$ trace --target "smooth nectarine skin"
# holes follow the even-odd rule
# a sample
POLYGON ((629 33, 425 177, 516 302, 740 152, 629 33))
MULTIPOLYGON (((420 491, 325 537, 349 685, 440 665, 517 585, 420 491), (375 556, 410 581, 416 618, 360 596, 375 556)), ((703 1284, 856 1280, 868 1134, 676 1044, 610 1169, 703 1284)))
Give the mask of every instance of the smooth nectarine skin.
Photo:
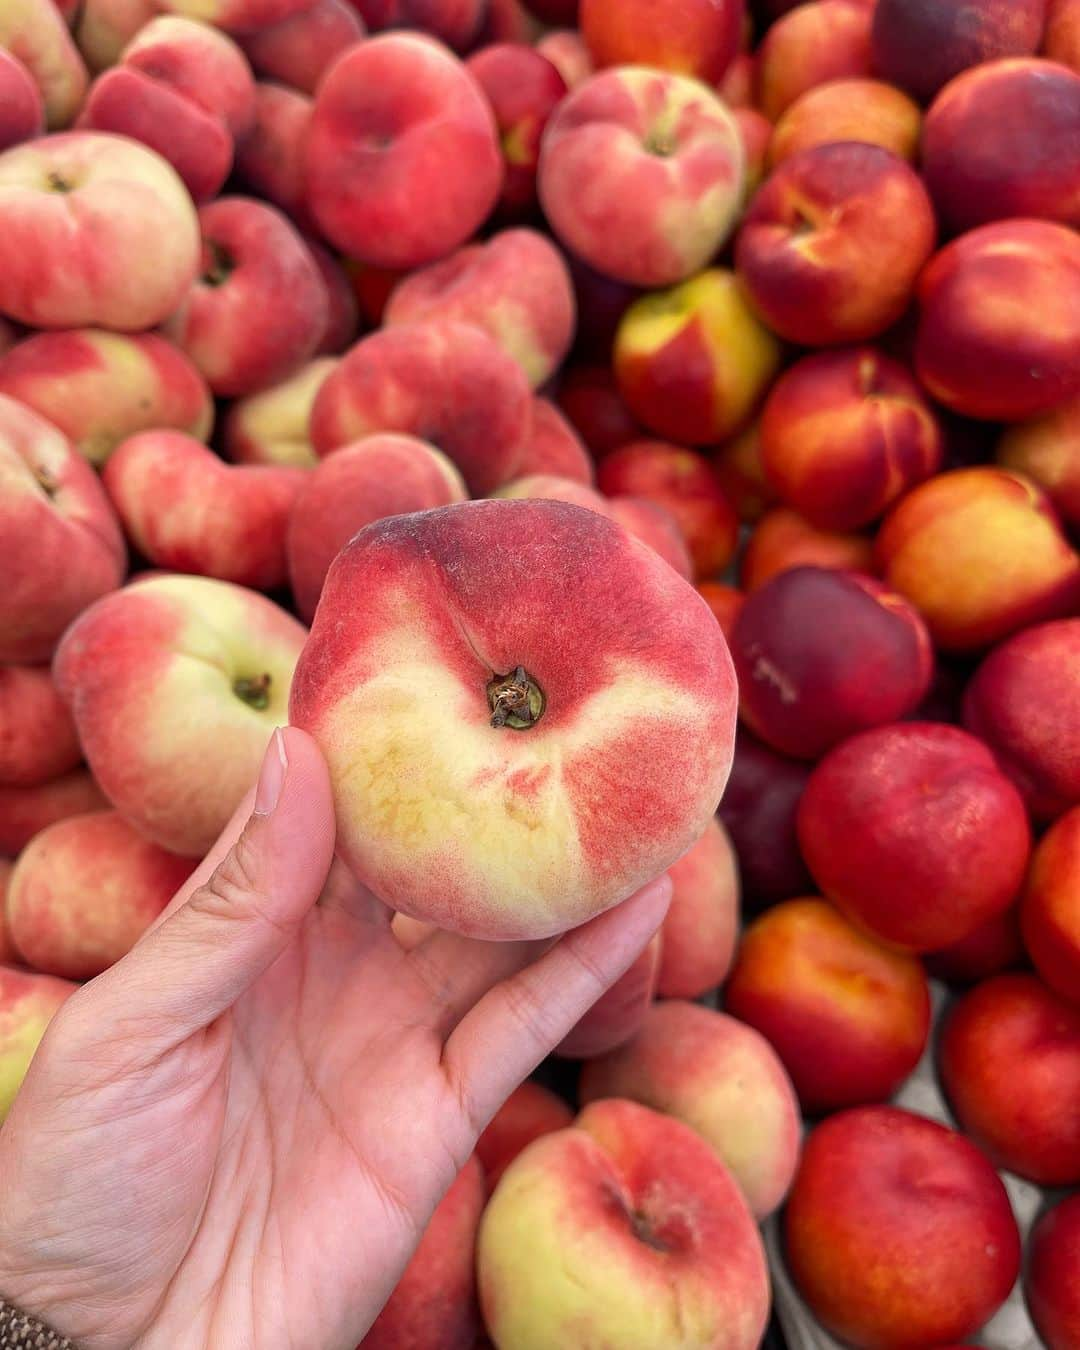
POLYGON ((953 651, 977 651, 1029 625, 1075 612, 1080 596, 1080 559, 1061 531, 1058 520, 1046 497, 1028 478, 993 467, 979 466, 944 473, 914 488, 889 512, 876 538, 875 551, 878 568, 885 583, 908 599, 921 613, 939 647, 953 651))
POLYGON ((1021 421, 1050 411, 1080 392, 1080 235, 1062 225, 1038 220, 1009 220, 986 225, 962 235, 938 253, 919 278, 920 319, 916 343, 916 367, 920 381, 935 399, 964 416, 988 420, 1021 421))
POLYGON ((559 501, 500 501, 466 503, 372 523, 350 542, 332 565, 293 689, 291 719, 314 736, 327 756, 337 807, 339 853, 390 906, 450 929, 493 939, 557 934, 615 903, 676 860, 703 831, 727 780, 734 726, 734 677, 723 637, 701 598, 653 552, 601 515, 559 501), (507 714, 520 705, 526 716, 506 726, 507 714))
POLYGON ((287 547, 291 583, 298 610, 308 622, 314 614, 327 572, 342 546, 368 523, 390 516, 424 510, 466 500, 467 491, 459 473, 441 451, 413 437, 387 433, 371 436, 336 451, 309 474, 293 506, 288 525, 287 547))
POLYGON ((327 240, 347 256, 382 267, 411 268, 439 259, 464 243, 483 222, 497 201, 504 172, 494 116, 478 84, 451 52, 426 36, 405 33, 372 38, 346 50, 320 82, 305 143, 304 160, 309 206, 327 240))
POLYGON ((487 493, 514 477, 519 450, 528 432, 531 402, 528 382, 521 368, 493 339, 475 327, 451 320, 430 320, 421 325, 380 330, 359 341, 320 387, 311 412, 311 438, 316 454, 323 458, 342 446, 378 432, 402 432, 430 442, 453 461, 473 493, 487 493))
POLYGON ((1035 850, 1021 905, 1021 924, 1025 946, 1041 977, 1060 995, 1080 1004, 1080 909, 1075 901, 1080 889, 1080 806, 1060 818, 1040 840, 1035 850))
POLYGON ((940 216, 956 233, 991 221, 1019 217, 1040 218, 1080 226, 1080 140, 1075 133, 1080 120, 1080 74, 1050 61, 1023 59, 984 64, 954 79, 938 96, 927 115, 922 142, 922 170, 940 216))
POLYGON ((713 577, 725 568, 734 554, 738 538, 738 521, 733 509, 723 493, 713 469, 704 456, 692 450, 658 441, 639 441, 613 451, 601 461, 597 474, 598 487, 607 495, 637 495, 653 500, 668 510, 678 523, 688 546, 698 580, 713 577))
POLYGON ((904 1350, 913 1345, 939 1345, 975 1334, 1005 1300, 1020 1269, 1020 1237, 1004 1186, 983 1154, 969 1140, 933 1121, 889 1106, 866 1106, 842 1112, 819 1124, 808 1140, 784 1216, 788 1263, 798 1288, 820 1322, 848 1343, 872 1350, 904 1350))
POLYGON ((588 1106, 571 1127, 536 1140, 509 1166, 488 1205, 481 1224, 478 1252, 479 1289, 485 1323, 500 1350, 618 1346, 622 1350, 701 1350, 756 1350, 768 1319, 768 1277, 759 1235, 733 1179, 706 1143, 680 1122, 626 1101, 604 1101, 588 1106))
POLYGON ((584 1103, 604 1098, 629 1098, 684 1121, 705 1138, 730 1170, 758 1219, 774 1211, 786 1195, 798 1160, 800 1119, 794 1088, 775 1053, 759 1032, 731 1017, 695 1003, 667 999, 652 1006, 637 1037, 615 1051, 584 1066, 579 1090, 584 1103))
POLYGON ((988 748, 964 731, 941 724, 909 722, 866 731, 834 748, 813 771, 798 807, 798 832, 804 858, 823 892, 846 916, 886 943, 911 951, 931 951, 959 940, 1014 901, 1023 881, 1031 846, 1030 827, 1020 794, 998 769, 988 748))
POLYGON ((537 1082, 527 1080, 515 1090, 489 1123, 477 1141, 476 1154, 483 1166, 489 1196, 505 1170, 524 1148, 538 1138, 571 1125, 574 1117, 573 1112, 561 1098, 537 1082))
POLYGON ((695 588, 709 606, 720 625, 726 639, 730 645, 735 622, 746 598, 745 594, 736 587, 724 583, 712 582, 701 582, 695 588))
POLYGON ((55 822, 73 816, 106 808, 109 804, 95 780, 85 768, 77 768, 68 773, 31 787, 14 787, 0 784, 0 856, 15 857, 38 832, 55 822))
POLYGON ((75 768, 81 760, 81 752, 70 714, 55 688, 48 666, 0 665, 0 784, 26 787, 43 783, 75 768))
MULTIPOLYGON (((873 11, 872 45, 874 65, 883 78, 928 102, 946 83, 968 68, 1003 58, 1030 55, 1038 49, 1047 10, 1046 0, 980 0, 976 6, 961 0, 879 0, 873 11)), ((997 126, 994 134, 1008 130, 997 126)))
POLYGON ((469 1158, 434 1212, 409 1263, 385 1306, 357 1350, 416 1350, 424 1346, 444 1350, 472 1350, 479 1330, 474 1252, 485 1196, 483 1170, 475 1154, 469 1158))
POLYGON ((580 15, 581 32, 597 67, 643 65, 693 76, 710 85, 719 82, 738 51, 741 27, 745 16, 745 0, 582 0, 580 15))
POLYGON ((735 256, 738 274, 759 317, 782 337, 805 346, 822 346, 861 341, 880 334, 901 318, 913 295, 917 278, 933 251, 937 235, 933 207, 921 179, 911 166, 880 146, 848 141, 799 151, 783 161, 754 197, 738 233, 735 256))
POLYGON ((931 1007, 925 972, 917 959, 890 950, 853 926, 827 902, 812 897, 785 901, 755 920, 743 933, 734 967, 723 991, 725 1009, 763 1034, 776 1051, 792 1079, 803 1109, 813 1115, 889 1099, 916 1067, 928 1040, 931 1007))
POLYGON ((998 443, 994 460, 1001 466, 1031 478, 1046 494, 1066 525, 1074 532, 1080 531, 1080 396, 1062 404, 1040 419, 1007 428, 998 443))
POLYGON ((27 964, 45 973, 73 980, 92 979, 122 957, 158 916, 193 870, 194 862, 166 852, 143 837, 114 810, 74 816, 51 825, 34 837, 20 855, 9 885, 5 914, 12 941, 27 964))
POLYGON ((944 445, 940 424, 914 379, 901 364, 872 347, 856 347, 804 357, 789 368, 774 385, 764 405, 760 427, 761 462, 768 481, 777 496, 821 530, 848 531, 870 524, 907 490, 935 473, 943 461, 944 445))
POLYGON ((964 725, 989 745, 1002 769, 1014 780, 1037 819, 1052 820, 1080 802, 1080 623, 1080 619, 1068 619, 1027 629, 1000 645, 985 659, 966 690, 964 701, 964 725))
POLYGON ((729 832, 736 849, 743 891, 752 911, 770 903, 808 893, 814 887, 800 851, 796 833, 796 811, 810 773, 810 765, 775 752, 751 735, 744 726, 739 726, 731 775, 718 814, 729 832))
POLYGON ((772 131, 768 147, 768 164, 771 169, 799 151, 839 141, 858 141, 877 145, 908 161, 914 161, 918 154, 922 121, 920 108, 901 91, 880 81, 865 79, 840 79, 817 86, 805 92, 784 113, 772 131))
POLYGON ((1059 1203, 1042 1216, 1030 1235, 1025 1283, 1027 1306, 1048 1350, 1073 1350, 1080 1342, 1080 1195, 1073 1195, 1059 1203))
POLYGON ((741 609, 732 634, 731 649, 739 679, 741 716, 754 732, 775 749, 800 758, 815 759, 843 739, 867 728, 898 720, 914 711, 928 692, 933 671, 933 650, 925 625, 911 606, 870 577, 827 569, 801 567, 785 571, 749 596, 741 609))
POLYGON ((871 16, 869 7, 846 0, 818 0, 811 4, 802 3, 770 26, 757 52, 757 103, 765 115, 774 122, 802 95, 813 88, 835 80, 867 77, 871 71, 870 48, 871 16))
POLYGON ((714 817, 696 843, 669 870, 672 886, 672 900, 662 928, 661 954, 656 993, 663 998, 696 999, 717 988, 728 975, 735 949, 740 897, 738 866, 734 848, 723 824, 714 817))
POLYGON ((1018 902, 984 922, 966 937, 938 951, 924 955, 924 964, 931 975, 952 985, 971 985, 1025 964, 1025 955, 1020 928, 1020 907, 1018 902))
POLYGON ((938 1058, 942 1084, 961 1129, 981 1146, 994 1164, 1044 1186, 1076 1185, 1080 1178, 1080 1010, 1052 992, 1033 975, 1001 975, 977 986, 948 1011, 940 1040, 938 1058))
POLYGON ((783 506, 766 512, 757 523, 744 552, 740 567, 740 583, 744 590, 751 593, 785 570, 801 565, 871 573, 875 571, 872 541, 865 535, 818 530, 796 512, 783 506))

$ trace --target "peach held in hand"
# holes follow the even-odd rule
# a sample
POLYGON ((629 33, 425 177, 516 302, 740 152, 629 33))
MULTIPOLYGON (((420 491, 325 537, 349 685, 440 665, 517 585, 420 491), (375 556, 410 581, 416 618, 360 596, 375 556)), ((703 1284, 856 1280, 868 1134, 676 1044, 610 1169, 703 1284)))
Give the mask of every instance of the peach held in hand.
POLYGON ((478 1249, 478 1280, 484 1319, 499 1350, 587 1350, 600 1345, 634 1350, 757 1350, 768 1318, 769 1281, 759 1233, 730 1174, 704 1141, 682 1123, 627 1101, 603 1101, 587 1107, 570 1128, 536 1139, 506 1170, 482 1218, 478 1249))
POLYGON ((48 666, 0 665, 0 784, 15 786, 34 786, 74 769, 81 762, 81 753, 71 716, 56 690, 48 666))
POLYGON ((557 934, 614 905, 679 858, 703 831, 718 802, 730 767, 735 697, 733 669, 720 629, 700 596, 652 551, 594 512, 550 501, 488 501, 461 504, 372 523, 346 546, 330 569, 310 639, 295 673, 291 720, 315 736, 328 760, 336 801, 339 851, 355 873, 392 907, 452 930, 492 939, 533 938, 557 934))

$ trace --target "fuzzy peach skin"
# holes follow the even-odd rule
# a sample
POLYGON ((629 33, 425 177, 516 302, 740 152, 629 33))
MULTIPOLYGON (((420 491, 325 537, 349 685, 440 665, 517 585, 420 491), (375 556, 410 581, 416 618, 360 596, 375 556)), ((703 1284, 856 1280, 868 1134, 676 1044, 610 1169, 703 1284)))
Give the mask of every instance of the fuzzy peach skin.
POLYGON ((575 1116, 563 1099, 537 1082, 528 1079, 514 1091, 481 1134, 476 1147, 476 1154, 483 1166, 489 1195, 493 1192, 504 1171, 527 1146, 540 1137, 570 1127, 575 1116))
POLYGON ((1025 947, 1042 979, 1061 996, 1080 1004, 1080 913, 1076 901, 1080 888, 1080 811, 1078 807, 1063 815, 1042 838, 1036 847, 1021 904, 1021 925, 1025 947))
POLYGON ((307 205, 303 166, 302 150, 313 108, 313 100, 285 86, 259 81, 255 91, 255 120, 249 132, 237 141, 235 148, 235 169, 238 179, 261 197, 279 207, 304 229, 313 226, 307 205))
POLYGON ((835 744, 865 729, 896 721, 916 711, 929 690, 934 670, 933 648, 925 624, 910 604, 875 580, 862 574, 812 567, 785 570, 747 597, 736 620, 730 643, 740 686, 740 715, 751 730, 773 748, 798 758, 816 759, 835 744))
POLYGON ((327 294, 327 322, 315 356, 340 355, 356 340, 360 323, 359 304, 343 261, 310 236, 305 236, 304 241, 315 262, 327 294))
MULTIPOLYGON (((316 357, 285 380, 269 388, 235 401, 229 407, 223 423, 222 442, 226 456, 237 463, 288 466, 312 469, 319 461, 311 444, 310 433, 311 410, 319 389, 339 363, 337 357, 316 357)), ((0 379, 4 367, 0 361, 0 379)))
POLYGON ((596 67, 639 65, 672 71, 714 85, 721 80, 739 50, 741 30, 746 11, 745 0, 581 0, 579 26, 596 67))
POLYGON ((14 865, 13 861, 0 857, 0 968, 21 963, 8 932, 5 917, 5 907, 6 895, 14 865))
POLYGON ((864 1106, 841 1112, 818 1126, 808 1140, 787 1208, 784 1227, 789 1269, 816 1318, 845 1342, 871 1350, 903 1350, 914 1345, 942 1345, 974 1335, 1006 1299, 1020 1270, 1021 1240, 1004 1185, 976 1145, 936 1122, 890 1106, 864 1106))
POLYGON ((230 197, 213 202, 198 212, 202 236, 201 276, 196 277, 181 304, 165 326, 165 332, 190 357, 216 395, 241 396, 272 386, 296 372, 311 359, 325 332, 328 316, 328 295, 314 258, 291 222, 278 209, 249 197, 230 197), (253 323, 253 315, 267 315, 267 322, 253 323))
POLYGON ((542 134, 553 111, 568 92, 568 84, 554 63, 539 51, 520 42, 498 42, 481 48, 468 58, 465 65, 488 99, 496 120, 505 167, 505 175, 499 201, 499 213, 505 219, 521 219, 532 213, 537 205, 536 179, 542 134))
POLYGON ((715 267, 670 290, 648 294, 630 306, 619 325, 613 355, 618 388, 632 415, 657 435, 680 444, 709 445, 733 435, 750 418, 780 365, 781 346, 752 310, 733 271, 715 267))
POLYGON ((323 74, 343 51, 366 36, 366 28, 356 9, 345 0, 316 0, 312 4, 277 23, 250 33, 240 39, 240 44, 257 75, 261 78, 276 81, 313 96, 323 74))
POLYGON ((769 1279, 759 1233, 733 1179, 708 1145, 683 1124, 628 1101, 603 1101, 587 1106, 571 1127, 536 1140, 507 1168, 482 1218, 478 1247, 478 1283, 485 1324, 499 1350, 581 1350, 602 1345, 632 1350, 756 1350, 768 1320, 769 1279))
POLYGON ((546 237, 531 229, 514 229, 500 232, 484 243, 470 245, 406 277, 395 288, 384 311, 384 325, 393 326, 435 319, 469 323, 484 331, 521 365, 533 389, 545 383, 563 362, 572 342, 576 322, 574 294, 567 266, 561 254, 546 237))
POLYGON ((1048 1350, 1074 1350, 1080 1342, 1080 1193, 1063 1200, 1043 1214, 1030 1235, 1025 1283, 1027 1307, 1048 1350))
POLYGON ((486 1197, 483 1167, 475 1154, 468 1159, 435 1210, 410 1261, 385 1306, 357 1350, 420 1350, 421 1346, 445 1350, 473 1350, 481 1326, 476 1294, 475 1250, 477 1233, 486 1197))
POLYGON ((460 474, 448 458, 431 445, 411 436, 387 433, 369 436, 335 452, 308 475, 296 499, 288 523, 287 546, 289 576, 298 612, 308 623, 314 615, 330 564, 344 545, 366 525, 390 516, 422 511, 467 500, 468 493, 460 474))
POLYGON ((46 828, 34 837, 18 857, 6 898, 6 918, 10 935, 23 961, 38 971, 76 981, 91 979, 121 958, 163 910, 194 868, 194 860, 171 854, 144 838, 114 810, 108 810, 70 817, 46 828))
POLYGON ((1040 218, 1080 227, 1080 140, 1075 131, 1080 122, 1080 74, 1048 60, 1019 59, 989 63, 960 75, 942 90, 927 114, 922 143, 922 170, 940 217, 956 232, 997 220, 1018 217, 1040 218))
POLYGON ((984 922, 964 939, 923 957, 928 974, 955 986, 972 985, 996 975, 1021 967, 1026 963, 1020 927, 1020 905, 1016 903, 984 922))
POLYGON ((204 856, 254 780, 272 730, 284 722, 294 664, 306 637, 306 628, 263 596, 240 587, 201 577, 157 574, 134 582, 91 607, 67 631, 54 659, 54 678, 72 712, 86 758, 111 803, 142 832, 165 849, 188 856, 204 856))
POLYGON ((867 78, 871 73, 870 39, 872 14, 870 6, 857 4, 852 0, 816 0, 810 4, 802 4, 770 26, 758 49, 756 61, 756 105, 774 123, 798 98, 809 90, 834 80, 867 78))
POLYGON ((746 599, 745 594, 735 586, 716 582, 703 582, 697 584, 696 589, 706 602, 716 618, 730 646, 734 625, 746 599))
MULTIPOLYGON (((928 102, 954 77, 967 69, 1004 58, 1030 56, 1038 49, 1047 12, 1047 0, 982 0, 974 6, 964 0, 879 0, 873 12, 872 43, 873 63, 882 78, 910 92, 921 101, 928 102)), ((994 134, 1009 134, 1009 128, 995 125, 994 134)), ((989 142, 984 147, 994 154, 994 146, 989 142)))
POLYGON ((695 451, 657 441, 639 441, 615 450, 600 463, 597 475, 598 486, 607 495, 637 495, 656 502, 672 514, 683 533, 699 580, 714 576, 725 568, 733 557, 738 539, 738 518, 723 493, 710 463, 695 451))
POLYGON ((1065 537, 1046 497, 1029 479, 994 467, 982 466, 945 473, 915 488, 891 510, 879 531, 874 552, 884 582, 918 607, 937 644, 945 650, 966 651, 982 648, 1034 623, 1074 612, 1080 596, 1080 559, 1065 537))
POLYGON ((85 768, 78 768, 68 773, 31 787, 14 787, 0 784, 0 857, 14 858, 39 832, 55 822, 73 816, 106 808, 109 804, 93 777, 85 768))
POLYGON ((1080 396, 1060 405, 1041 418, 1007 428, 997 444, 995 459, 1000 466, 1031 478, 1046 494, 1066 525, 1075 531, 1080 531, 1080 396))
POLYGON ((66 981, 0 964, 0 1124, 6 1116, 47 1026, 52 1017, 76 986, 66 981))
POLYGON ((368 40, 346 51, 327 71, 318 88, 304 151, 308 204, 325 238, 347 256, 379 267, 411 268, 440 259, 467 241, 488 216, 500 195, 504 169, 494 115, 478 84, 452 53, 423 35, 394 34, 368 40))
POLYGON ((843 79, 816 86, 799 97, 781 116, 772 132, 768 147, 768 166, 772 169, 796 153, 834 142, 853 141, 878 145, 907 161, 914 162, 918 155, 922 122, 921 110, 915 102, 894 86, 872 79, 843 79))
POLYGON ((253 76, 249 64, 235 42, 207 22, 163 13, 142 26, 122 54, 123 65, 158 79, 222 122, 233 137, 242 137, 251 128, 255 116, 253 76))
POLYGON ((606 500, 607 514, 625 529, 657 552, 680 576, 689 581, 693 581, 694 569, 682 530, 670 509, 656 501, 631 495, 619 495, 606 500))
POLYGON ((919 274, 935 250, 936 226, 932 204, 919 176, 909 164, 879 146, 849 141, 800 151, 785 159, 757 193, 738 232, 735 255, 738 275, 760 318, 782 337, 802 345, 821 346, 862 341, 881 333, 901 318, 913 296, 919 274))
POLYGON ((161 8, 177 15, 198 20, 233 34, 242 34, 258 30, 281 22, 305 9, 312 0, 157 0, 161 8))
POLYGON ((586 1060, 608 1053, 625 1043, 638 1033, 654 999, 662 947, 662 936, 657 932, 631 966, 601 998, 590 1008, 556 1048, 554 1053, 560 1058, 586 1060))
POLYGON ((601 72, 564 98, 549 120, 542 143, 538 183, 543 210, 558 240, 598 272, 633 285, 652 287, 676 284, 706 266, 730 235, 743 199, 745 165, 742 139, 732 114, 715 94, 693 79, 632 65, 601 72))
POLYGON ((154 333, 120 334, 91 328, 30 335, 0 358, 0 393, 20 401, 40 414, 67 435, 78 451, 93 464, 102 466, 121 439, 150 428, 175 428, 203 441, 209 437, 214 419, 214 404, 205 381, 185 355, 171 343, 154 333))
POLYGON ((75 28, 78 47, 91 71, 100 72, 118 63, 124 49, 140 30, 151 22, 160 12, 156 0, 82 0, 78 12, 75 28))
POLYGON ((1080 0, 1048 0, 1046 25, 1043 37, 1042 54, 1050 60, 1058 62, 1080 73, 1080 0))
POLYGON ((49 130, 60 130, 70 125, 78 111, 86 90, 88 78, 84 62, 56 5, 38 0, 6 0, 0 15, 0 47, 9 52, 29 71, 39 91, 49 130))
POLYGON ((1004 911, 1019 894, 1031 851, 1031 833, 1023 802, 1012 783, 999 771, 987 746, 962 730, 939 723, 906 722, 870 730, 843 742, 823 759, 811 775, 798 807, 798 834, 804 858, 820 889, 848 918, 885 943, 913 952, 932 951, 964 938, 996 913, 1004 911))
POLYGON ((390 28, 416 29, 457 50, 467 50, 476 36, 484 15, 484 0, 352 0, 367 25, 375 32, 390 28))
POLYGON ((80 611, 100 596, 120 585, 126 570, 126 554, 118 523, 95 473, 57 429, 26 406, 0 394, 0 537, 3 541, 4 585, 0 592, 0 662, 28 663, 48 660, 61 633, 80 611))
POLYGON ((294 504, 306 482, 307 471, 292 466, 229 465, 200 442, 180 432, 164 430, 143 432, 121 443, 106 465, 102 479, 127 535, 140 554, 159 568, 217 578, 261 591, 283 586, 287 579, 286 530, 294 504))
POLYGON ((800 359, 779 378, 764 404, 760 430, 761 461, 766 476, 777 496, 821 530, 850 531, 875 521, 899 496, 940 469, 945 448, 941 425, 912 376, 900 363, 869 346, 819 353, 800 359))
POLYGON ((1080 393, 1080 235, 1064 226, 1044 221, 1014 220, 986 225, 961 236, 939 252, 919 280, 920 319, 916 349, 917 375, 932 397, 961 415, 989 420, 1020 421, 1048 412, 1080 393))
POLYGON ((745 591, 752 593, 785 570, 801 565, 871 573, 875 571, 872 540, 862 535, 818 530, 795 511, 785 508, 776 508, 763 515, 753 530, 740 564, 740 583, 745 591))
POLYGON ((82 755, 70 714, 55 688, 47 666, 0 665, 0 784, 18 787, 35 786, 73 770, 81 761, 82 755))
POLYGON ((1080 802, 1080 639, 1080 617, 1041 625, 1024 630, 999 646, 982 662, 964 695, 964 725, 989 745, 1003 771, 1016 783, 1036 820, 1051 821, 1080 802))
POLYGON ((38 87, 26 66, 6 49, 0 48, 0 151, 35 137, 44 131, 44 107, 38 87))
POLYGON ((730 838, 720 820, 712 819, 696 843, 669 870, 673 889, 671 905, 662 927, 661 958, 656 990, 660 998, 696 999, 715 989, 726 978, 734 955, 740 900, 738 864, 730 838))
POLYGON ((199 256, 198 224, 189 195, 177 174, 161 156, 129 139, 100 132, 76 131, 29 142, 0 153, 0 211, 6 224, 0 242, 0 312, 17 321, 41 328, 103 327, 122 331, 143 329, 161 322, 177 306, 196 272, 199 256))
POLYGON ((1080 1184, 1080 1008, 1063 1000, 1031 974, 1005 974, 984 982, 949 1008, 938 1047, 938 1064, 944 1090, 961 1129, 983 1149, 994 1164, 1045 1187, 1080 1184))
POLYGON ((760 417, 737 435, 724 443, 712 454, 713 465, 721 487, 743 524, 755 525, 769 508, 777 504, 777 497, 766 476, 761 455, 760 432, 760 417))
POLYGON ((578 1089, 583 1103, 607 1097, 626 1097, 681 1120, 707 1141, 733 1176, 756 1218, 762 1219, 779 1207, 790 1185, 799 1155, 800 1115, 792 1084, 773 1050, 758 1032, 725 1014, 696 1003, 668 1000, 653 1004, 637 1037, 611 1054, 589 1062, 584 1068, 578 1089))
POLYGON ((549 399, 537 396, 533 398, 530 430, 519 454, 515 471, 520 478, 534 474, 550 474, 592 485, 595 479, 595 466, 578 433, 556 405, 549 399))
POLYGON ((290 719, 315 737, 327 757, 338 815, 338 851, 355 873, 391 907, 451 930, 494 939, 547 937, 564 931, 616 903, 677 859, 701 832, 719 800, 730 767, 735 691, 727 648, 703 601, 654 552, 596 513, 555 501, 477 501, 376 522, 354 537, 332 565, 293 688, 290 719), (408 691, 423 687, 427 709, 441 709, 454 725, 453 735, 432 739, 427 715, 418 719, 408 691), (529 684, 527 714, 501 726, 515 700, 501 688, 519 667, 529 684))
POLYGON ((381 330, 359 341, 322 384, 311 410, 310 435, 317 456, 324 457, 351 442, 379 432, 398 432, 416 436, 437 446, 454 462, 474 495, 488 492, 513 477, 519 452, 528 432, 531 403, 529 386, 521 367, 489 336, 477 328, 451 320, 431 320, 421 324, 381 330))
POLYGON ((861 932, 824 900, 799 897, 779 904, 754 921, 743 933, 734 967, 723 992, 725 1010, 761 1033, 774 1048, 791 1077, 804 1111, 817 1115, 852 1106, 888 1100, 916 1068, 928 1040, 931 1006, 926 975, 918 959, 893 951, 861 932))

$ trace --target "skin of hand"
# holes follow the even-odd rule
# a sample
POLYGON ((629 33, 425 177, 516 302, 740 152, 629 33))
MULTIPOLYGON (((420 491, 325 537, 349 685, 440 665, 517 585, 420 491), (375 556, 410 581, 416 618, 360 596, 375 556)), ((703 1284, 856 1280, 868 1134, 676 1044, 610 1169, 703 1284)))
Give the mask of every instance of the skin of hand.
POLYGON ((390 932, 391 913, 334 860, 334 814, 327 768, 314 742, 295 728, 274 735, 254 793, 159 921, 119 963, 74 993, 53 1020, 0 1135, 0 1295, 74 1339, 80 1350, 209 1347, 219 1350, 354 1350, 405 1268, 431 1214, 499 1105, 633 961, 662 921, 671 895, 667 877, 554 943, 486 943, 438 931, 407 953, 390 932))

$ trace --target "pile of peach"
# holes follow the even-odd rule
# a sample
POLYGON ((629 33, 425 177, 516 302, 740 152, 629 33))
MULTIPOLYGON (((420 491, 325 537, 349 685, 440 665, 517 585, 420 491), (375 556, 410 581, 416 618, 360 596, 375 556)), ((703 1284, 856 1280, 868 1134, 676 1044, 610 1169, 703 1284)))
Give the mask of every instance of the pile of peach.
POLYGON ((392 1350, 752 1350, 766 1333, 770 1284, 757 1222, 778 1211, 794 1283, 824 1327, 865 1350, 952 1346, 975 1339, 1017 1283, 1048 1350, 1080 1344, 1080 0, 4 0, 0 19, 0 1120, 53 1013, 74 987, 118 961, 163 909, 244 798, 272 729, 291 715, 324 741, 338 793, 340 850, 394 909, 404 945, 432 918, 487 937, 546 936, 589 917, 671 862, 675 899, 661 934, 559 1049, 562 1061, 582 1060, 577 1115, 539 1082, 526 1083, 492 1122, 364 1346, 392 1350), (416 779, 427 731, 396 693, 411 679, 451 707, 480 657, 443 632, 449 594, 491 657, 495 714, 526 710, 505 736, 481 722, 416 779), (889 1105, 928 1049, 931 976, 953 991, 933 1059, 959 1131, 889 1105), (1039 1218, 1025 1251, 998 1169, 1065 1194, 1039 1218), (552 685, 513 687, 518 642, 532 643, 552 685), (448 891, 445 840, 465 818, 470 842, 448 891), (548 758, 519 751, 545 707, 548 758))

